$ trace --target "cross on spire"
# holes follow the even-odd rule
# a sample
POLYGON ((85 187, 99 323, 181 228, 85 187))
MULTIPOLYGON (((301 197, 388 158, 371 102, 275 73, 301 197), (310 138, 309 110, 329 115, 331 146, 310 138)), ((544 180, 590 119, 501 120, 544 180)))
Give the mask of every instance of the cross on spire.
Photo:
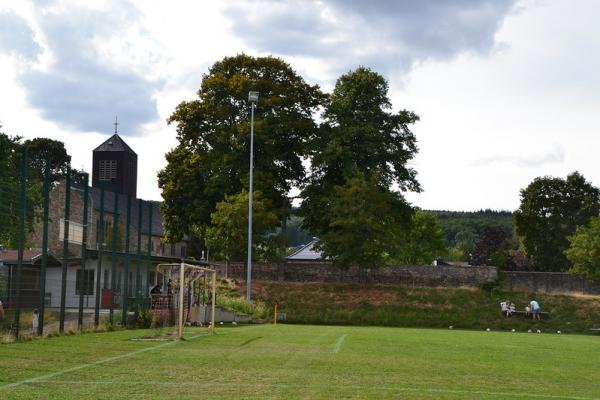
POLYGON ((117 134, 117 126, 121 124, 118 123, 117 116, 115 116, 115 122, 113 124, 115 128, 114 133, 117 134))

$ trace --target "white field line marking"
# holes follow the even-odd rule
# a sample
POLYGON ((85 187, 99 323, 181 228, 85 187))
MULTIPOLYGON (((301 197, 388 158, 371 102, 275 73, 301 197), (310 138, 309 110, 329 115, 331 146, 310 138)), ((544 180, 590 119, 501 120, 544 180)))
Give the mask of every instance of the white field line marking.
MULTIPOLYGON (((80 370, 94 366, 103 364, 118 360, 146 352, 154 350, 177 343, 179 341, 174 341, 151 347, 148 347, 128 353, 117 356, 70 368, 44 375, 0 386, 0 388, 10 388, 22 385, 46 380, 63 374, 80 370)), ((206 334, 198 334, 187 339, 190 340, 202 336, 206 336, 206 334)))
MULTIPOLYGON (((552 399, 577 400, 600 400, 598 397, 588 397, 564 395, 539 394, 522 392, 501 392, 477 390, 468 390, 437 388, 400 387, 386 386, 360 385, 346 385, 340 386, 322 385, 280 384, 251 384, 235 383, 235 386, 240 388, 265 389, 279 388, 284 389, 296 388, 323 389, 337 388, 355 390, 374 390, 387 391, 453 394, 483 395, 490 396, 514 397, 514 396, 531 398, 552 399)), ((47 380, 42 383, 47 384, 90 385, 148 385, 148 381, 116 381, 112 380, 102 381, 87 381, 47 380)), ((177 386, 175 387, 187 386, 197 388, 223 387, 226 388, 232 387, 230 383, 203 383, 181 382, 171 382, 157 381, 152 383, 153 386, 177 386)))
POLYGON ((343 334, 343 335, 339 337, 337 341, 333 350, 333 353, 338 353, 340 350, 342 344, 347 335, 348 334, 343 334))

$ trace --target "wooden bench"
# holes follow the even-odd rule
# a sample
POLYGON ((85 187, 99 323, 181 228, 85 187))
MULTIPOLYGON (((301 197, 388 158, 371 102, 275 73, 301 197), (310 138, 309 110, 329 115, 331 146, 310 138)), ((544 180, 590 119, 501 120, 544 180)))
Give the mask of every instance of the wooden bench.
POLYGON ((595 333, 600 333, 600 328, 592 328, 589 330, 595 333))
MULTIPOLYGON (((525 311, 515 311, 513 314, 513 316, 521 316, 531 318, 533 318, 531 311, 528 316, 527 314, 526 316, 525 311)), ((540 317, 542 316, 549 317, 551 313, 547 312, 542 312, 544 311, 540 312, 540 317)), ((505 313, 501 311, 502 315, 505 315, 505 313)))

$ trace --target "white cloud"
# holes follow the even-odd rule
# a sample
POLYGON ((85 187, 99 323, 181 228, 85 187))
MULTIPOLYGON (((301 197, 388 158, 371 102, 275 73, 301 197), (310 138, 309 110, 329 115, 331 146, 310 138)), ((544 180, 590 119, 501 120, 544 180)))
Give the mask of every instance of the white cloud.
POLYGON ((598 7, 591 2, 578 1, 579 7, 573 7, 573 2, 524 2, 519 12, 508 17, 496 36, 497 48, 487 58, 466 54, 453 61, 424 63, 414 70, 406 87, 396 85, 395 104, 412 107, 423 117, 415 130, 419 139, 421 151, 415 162, 426 192, 408 197, 423 208, 473 209, 490 208, 514 209, 518 207, 520 190, 538 176, 549 175, 563 176, 577 169, 596 184, 600 186, 600 174, 595 163, 594 147, 598 145, 598 124, 593 111, 598 109, 600 102, 596 95, 600 81, 593 68, 598 62, 600 29, 590 18, 598 7), (523 164, 515 161, 524 157, 543 157, 553 145, 562 151, 554 154, 554 163, 543 162, 523 168, 523 164), (473 165, 477 160, 498 158, 499 154, 503 162, 473 165), (583 48, 590 54, 582 60, 583 48))
POLYGON ((91 151, 111 133, 114 115, 119 114, 120 132, 139 155, 139 193, 143 198, 160 199, 155 173, 164 166, 164 153, 175 145, 175 127, 166 125, 165 121, 180 101, 193 99, 208 66, 225 56, 240 53, 281 56, 309 81, 330 90, 337 76, 363 63, 388 77, 394 107, 415 110, 423 119, 414 127, 421 151, 413 163, 426 192, 407 196, 420 207, 442 209, 517 208, 520 190, 536 177, 548 174, 562 176, 577 169, 600 187, 600 172, 596 164, 599 125, 595 116, 599 108, 600 28, 595 19, 600 7, 594 0, 554 1, 522 0, 509 12, 511 2, 464 0, 445 2, 446 7, 432 7, 430 2, 391 2, 379 1, 347 3, 335 1, 279 3, 263 2, 209 2, 85 1, 63 0, 54 2, 0 2, 0 15, 16 15, 20 33, 9 37, 0 28, 0 119, 4 132, 30 137, 45 136, 64 141, 76 167, 91 169, 91 151))

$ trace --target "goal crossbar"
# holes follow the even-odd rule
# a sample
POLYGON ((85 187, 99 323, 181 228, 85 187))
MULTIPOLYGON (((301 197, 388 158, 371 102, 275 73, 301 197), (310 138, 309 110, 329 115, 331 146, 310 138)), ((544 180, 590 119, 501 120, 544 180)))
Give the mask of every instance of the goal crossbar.
POLYGON ((196 265, 180 262, 182 263, 168 263, 158 264, 156 267, 156 271, 163 274, 168 271, 170 274, 178 269, 179 269, 179 301, 178 338, 181 339, 183 335, 184 317, 184 291, 186 270, 195 272, 187 281, 188 284, 199 280, 204 277, 206 273, 210 273, 212 275, 211 284, 212 288, 211 293, 211 319, 210 330, 211 334, 214 334, 215 326, 215 313, 216 291, 216 270, 196 265))

